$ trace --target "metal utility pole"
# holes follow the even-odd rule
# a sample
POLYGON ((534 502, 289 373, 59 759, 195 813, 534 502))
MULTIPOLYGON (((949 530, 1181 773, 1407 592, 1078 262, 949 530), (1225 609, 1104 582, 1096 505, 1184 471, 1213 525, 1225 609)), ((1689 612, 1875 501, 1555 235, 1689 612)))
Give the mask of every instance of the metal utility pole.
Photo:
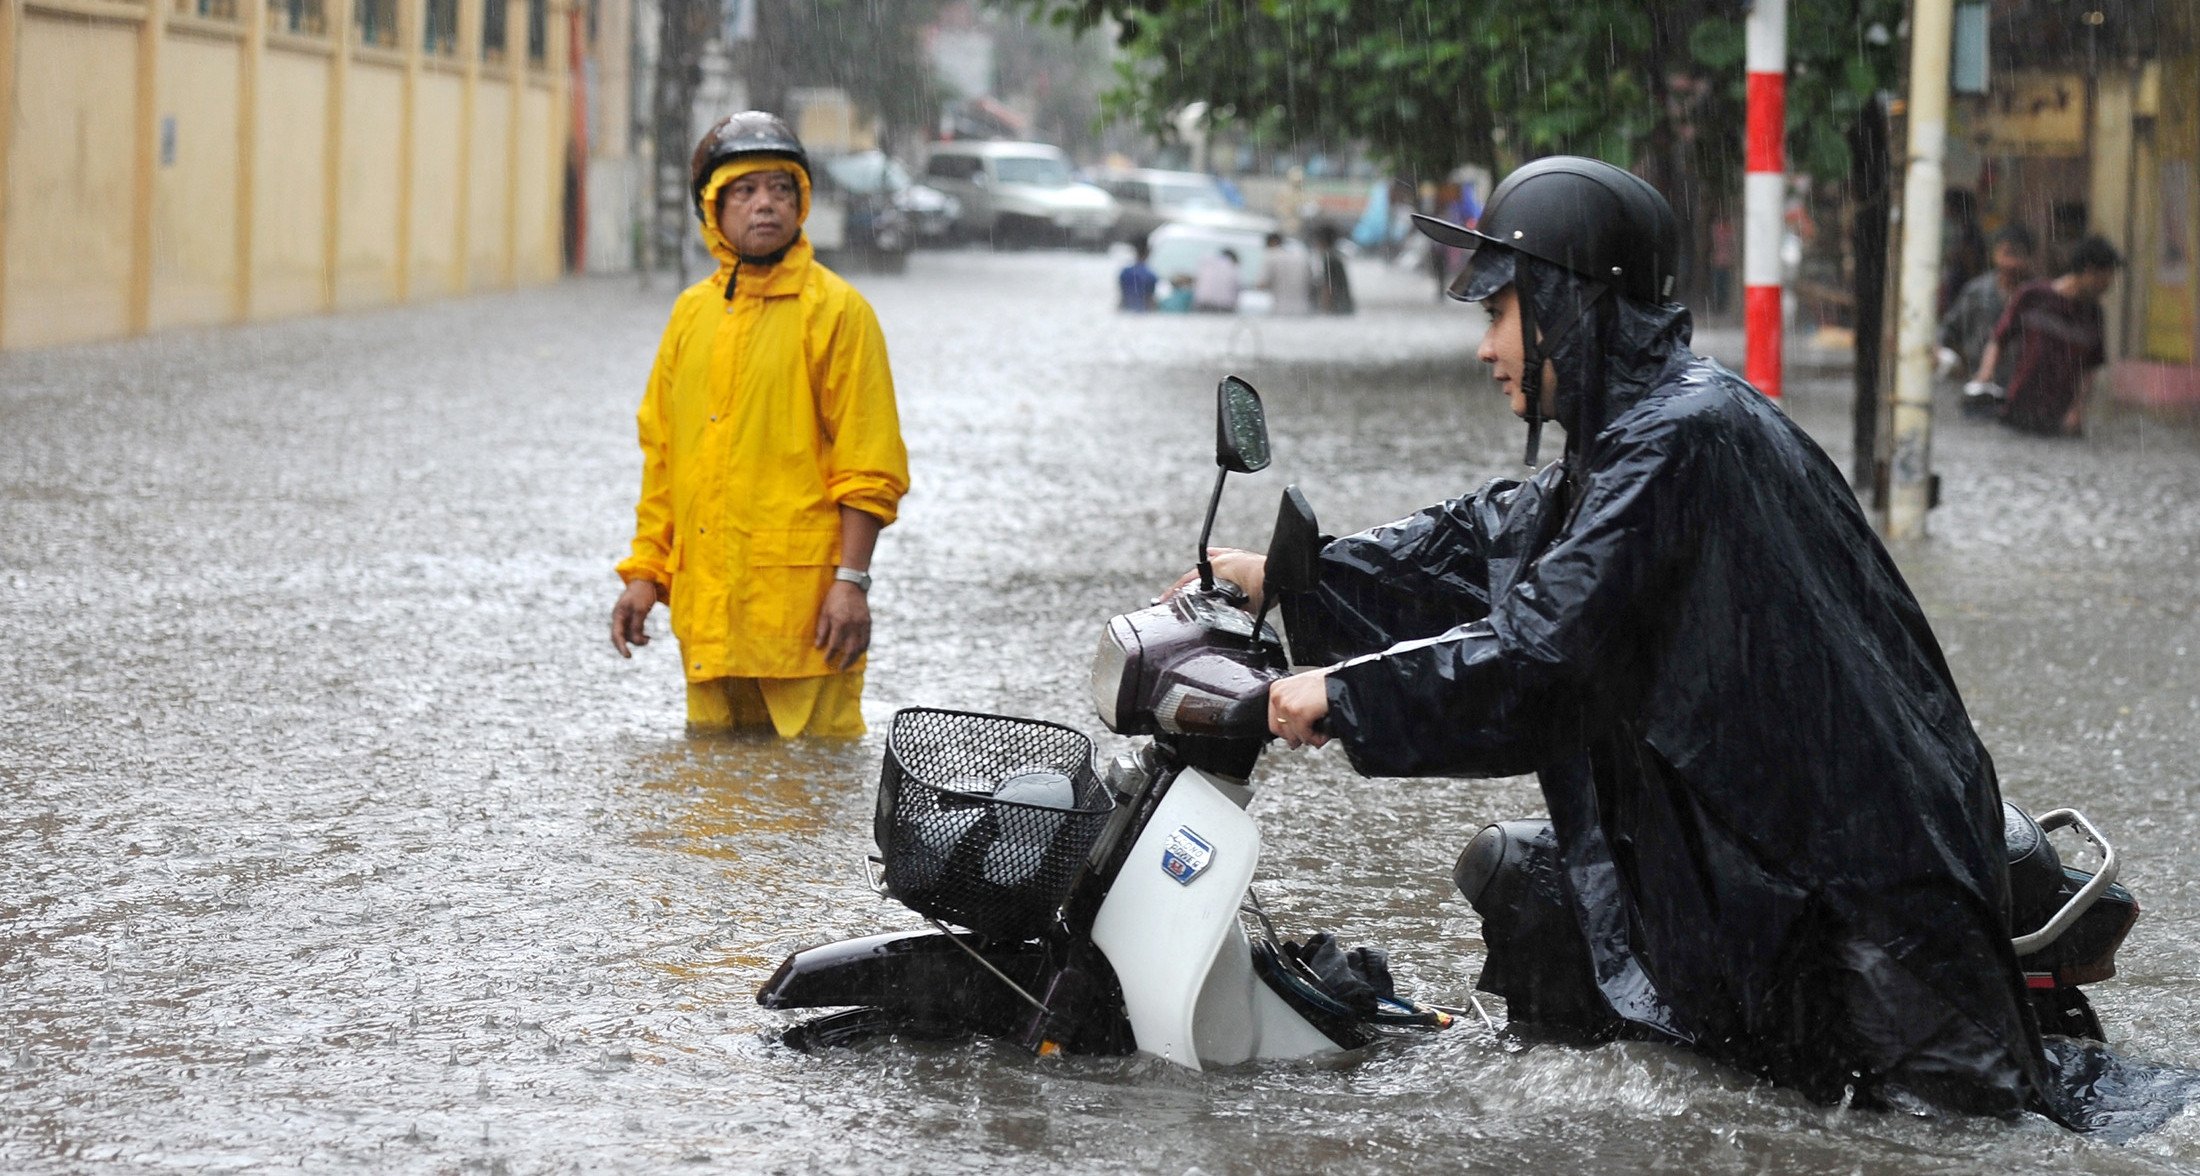
POLYGON ((1747 86, 1743 256, 1744 286, 1745 380, 1776 401, 1782 396, 1783 273, 1780 254, 1786 191, 1785 142, 1786 0, 1755 0, 1745 21, 1747 86))
POLYGON ((1889 273, 1895 194, 1892 164, 1893 143, 1889 117, 1889 94, 1875 94, 1859 114, 1849 133, 1850 160, 1849 197, 1854 210, 1850 241, 1854 264, 1853 283, 1855 339, 1852 418, 1852 486, 1874 511, 1884 510, 1884 497, 1877 478, 1880 467, 1879 430, 1887 356, 1889 273))
POLYGON ((1908 148, 1903 194, 1901 271, 1897 307, 1897 361, 1885 535, 1890 539, 1914 539, 1924 536, 1932 486, 1930 455, 1934 338, 1943 216, 1944 169, 1954 0, 1912 0, 1910 94, 1907 110, 1908 148))

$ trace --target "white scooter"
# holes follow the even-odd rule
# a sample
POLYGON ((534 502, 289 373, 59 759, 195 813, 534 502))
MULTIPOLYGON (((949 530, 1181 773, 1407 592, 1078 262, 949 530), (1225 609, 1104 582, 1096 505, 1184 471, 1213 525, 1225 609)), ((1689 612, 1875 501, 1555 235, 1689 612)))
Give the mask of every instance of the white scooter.
MULTIPOLYGON (((1264 720, 1268 684, 1288 671, 1283 643, 1233 585, 1215 581, 1203 556, 1226 475, 1268 465, 1265 423, 1255 390, 1232 376, 1219 388, 1218 477, 1200 537, 1200 586, 1108 622, 1091 670, 1095 706, 1112 732, 1152 738, 1096 773, 1089 740, 1072 729, 1033 720, 910 708, 894 716, 874 827, 884 874, 873 887, 932 920, 935 931, 880 935, 805 949, 789 957, 757 996, 764 1007, 844 1010, 793 1026, 784 1037, 795 1046, 829 1045, 884 1033, 921 1037, 997 1036, 1038 1052, 1147 1053, 1193 1068, 1357 1050, 1388 1032, 1447 1027, 1459 1011, 1399 999, 1377 953, 1344 953, 1325 935, 1301 945, 1281 941, 1249 895, 1262 838, 1249 813, 1252 771, 1270 737, 1264 720)), ((2135 898, 2116 882, 2119 856, 2089 820, 2067 808, 2033 818, 2004 805, 2013 921, 2013 947, 2040 1025, 2050 1033, 2101 1040, 2105 1035, 2082 987, 2114 976, 2116 952, 2140 914, 2135 898), (2093 872, 2064 865, 2047 834, 2077 828, 2103 858, 2093 872)), ((1505 997, 1511 1021, 1599 1035, 1612 1029, 1577 924, 1557 881, 1556 840, 1548 819, 1503 821, 1484 828, 1459 857, 1453 882, 1481 917, 1488 954, 1480 988, 1505 997)), ((1265 568, 1269 599, 1312 588, 1321 540, 1311 511, 1295 488, 1285 490, 1265 568)))
MULTIPOLYGON (((1394 994, 1379 952, 1344 952, 1326 935, 1298 944, 1281 941, 1249 895, 1262 844, 1249 777, 1270 735, 1264 717, 1268 683, 1289 671, 1282 642, 1233 585, 1215 581, 1204 555, 1226 474, 1262 470, 1269 462, 1263 406, 1252 386, 1232 376, 1218 388, 1217 478, 1200 539, 1200 584, 1165 601, 1109 620, 1091 671, 1095 703, 1109 730, 1152 738, 1096 772, 1090 742, 1071 728, 1030 720, 915 708, 896 714, 889 736, 874 828, 880 851, 873 888, 926 916, 934 931, 888 934, 804 949, 789 957, 757 996, 764 1007, 845 1009, 795 1026, 785 1039, 802 1048, 885 1034, 943 1038, 984 1035, 1018 1042, 1035 1052, 1146 1053, 1192 1069, 1354 1051, 1389 1033, 1448 1027, 1453 1012, 1413 1003, 1394 994)), ((1319 543, 1310 511, 1288 490, 1269 555, 1270 581, 1279 591, 1310 575, 1319 543)))

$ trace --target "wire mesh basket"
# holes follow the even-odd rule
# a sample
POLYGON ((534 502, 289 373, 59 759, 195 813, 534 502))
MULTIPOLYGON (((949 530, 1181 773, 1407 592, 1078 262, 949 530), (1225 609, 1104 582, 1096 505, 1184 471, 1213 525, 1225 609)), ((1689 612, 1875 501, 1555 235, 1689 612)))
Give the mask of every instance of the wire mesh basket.
POLYGON ((1113 799, 1094 773, 1090 740, 1070 727, 1028 719, 924 708, 905 708, 892 716, 873 826, 889 894, 918 913, 999 939, 1031 939, 1049 926, 1113 807, 1113 799))

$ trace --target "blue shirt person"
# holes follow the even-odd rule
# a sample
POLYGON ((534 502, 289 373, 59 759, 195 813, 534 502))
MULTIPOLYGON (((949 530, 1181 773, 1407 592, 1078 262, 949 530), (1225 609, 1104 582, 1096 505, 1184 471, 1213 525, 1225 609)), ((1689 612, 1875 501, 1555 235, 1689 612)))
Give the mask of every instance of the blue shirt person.
POLYGON ((1118 273, 1119 309, 1130 312, 1146 312, 1154 310, 1156 293, 1159 282, 1158 275, 1147 263, 1149 248, 1143 241, 1136 246, 1136 259, 1118 273))

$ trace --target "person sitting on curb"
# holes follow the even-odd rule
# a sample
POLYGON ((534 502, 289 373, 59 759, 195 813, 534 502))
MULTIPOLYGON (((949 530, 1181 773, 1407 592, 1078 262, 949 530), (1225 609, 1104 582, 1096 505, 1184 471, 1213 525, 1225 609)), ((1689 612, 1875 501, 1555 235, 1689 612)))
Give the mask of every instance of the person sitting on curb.
POLYGON ((2013 428, 2034 434, 2076 436, 2083 434, 2087 386, 2094 371, 2106 363, 2105 322, 2100 302, 2124 261, 2106 239, 2089 235, 2075 246, 2063 273, 2052 279, 2030 283, 2013 294, 1981 358, 1973 382, 1991 385, 2005 353, 2014 348, 2016 357, 1999 419, 2013 428))
MULTIPOLYGON (((1993 267, 1964 284, 1940 324, 1938 334, 1941 375, 1976 369, 2011 296, 2034 277, 2037 248, 2033 234, 2021 225, 2010 225, 1995 235, 1992 251, 1993 267)), ((1976 380, 1966 385, 1965 410, 1971 414, 1998 412, 2001 402, 1993 389, 2007 386, 2013 354, 2004 352, 1991 378, 1991 388, 1976 380)))

